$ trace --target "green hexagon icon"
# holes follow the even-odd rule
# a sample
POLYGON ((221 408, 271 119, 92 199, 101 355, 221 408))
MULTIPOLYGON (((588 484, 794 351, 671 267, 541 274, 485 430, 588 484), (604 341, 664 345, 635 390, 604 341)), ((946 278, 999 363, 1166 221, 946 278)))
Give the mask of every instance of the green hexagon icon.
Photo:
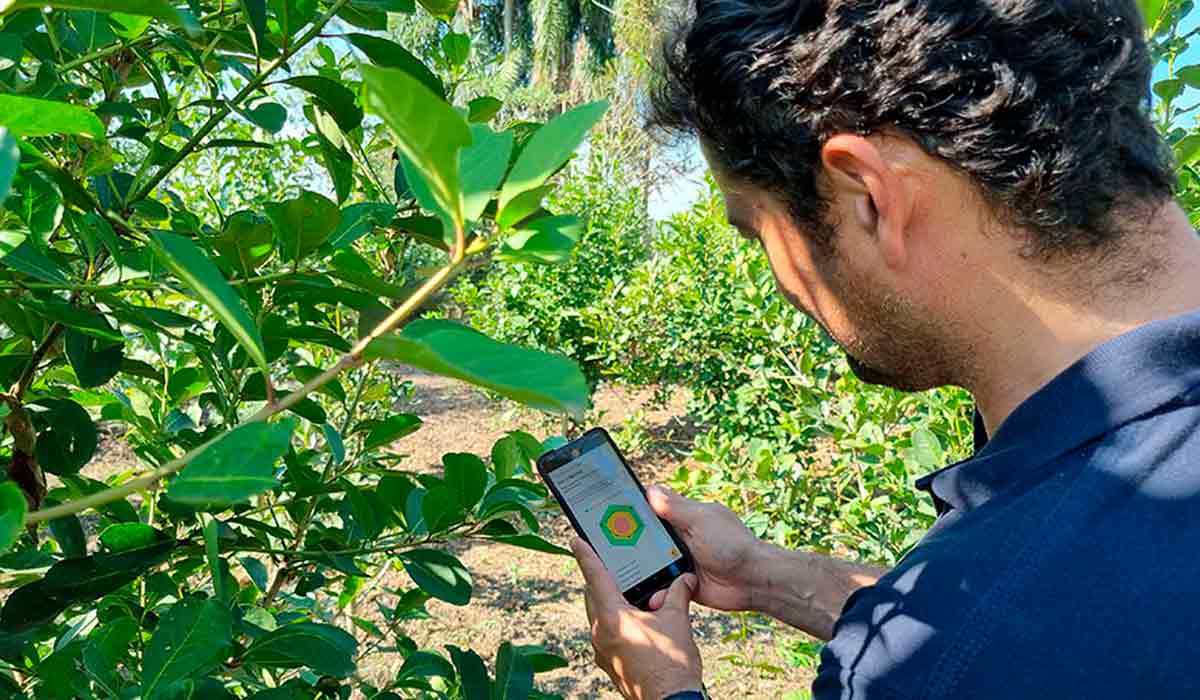
POLYGON ((600 528, 611 545, 618 546, 635 546, 644 530, 644 524, 636 512, 631 506, 623 505, 609 505, 600 521, 600 528))

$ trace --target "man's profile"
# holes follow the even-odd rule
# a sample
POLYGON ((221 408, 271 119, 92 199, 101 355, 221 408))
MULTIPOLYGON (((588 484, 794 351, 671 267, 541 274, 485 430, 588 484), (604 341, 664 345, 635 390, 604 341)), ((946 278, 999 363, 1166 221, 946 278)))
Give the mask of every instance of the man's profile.
POLYGON ((920 479, 940 516, 919 544, 891 571, 760 543, 729 510, 653 488, 649 501, 685 539, 698 565, 643 612, 627 607, 593 552, 577 540, 598 662, 629 698, 697 697, 704 678, 686 614, 691 600, 717 609, 760 611, 828 641, 813 689, 814 698, 1200 698, 1200 617, 1195 610, 1200 574, 1200 242, 1174 197, 1170 152, 1147 116, 1152 62, 1135 0, 691 0, 683 23, 668 41, 652 112, 654 126, 696 136, 724 195, 730 224, 763 245, 782 294, 821 325, 844 350, 863 380, 913 391, 954 384, 972 392, 979 415, 976 456, 920 479))

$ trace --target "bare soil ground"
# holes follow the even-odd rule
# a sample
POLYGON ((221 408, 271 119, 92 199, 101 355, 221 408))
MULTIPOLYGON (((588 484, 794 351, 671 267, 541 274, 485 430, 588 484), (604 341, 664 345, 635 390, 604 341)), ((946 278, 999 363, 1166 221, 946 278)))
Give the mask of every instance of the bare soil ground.
MULTIPOLYGON (((583 604, 581 578, 573 559, 493 544, 469 544, 456 552, 475 577, 474 596, 469 606, 457 607, 433 600, 427 606, 434 619, 408 624, 404 631, 425 647, 449 644, 472 647, 492 663, 496 649, 504 640, 520 644, 541 644, 570 661, 567 668, 538 676, 538 688, 570 698, 619 698, 607 677, 595 668, 583 604)), ((811 670, 791 667, 780 648, 788 641, 801 639, 803 635, 757 617, 716 612, 696 606, 692 616, 705 668, 706 683, 714 697, 779 698, 790 691, 806 690, 812 680, 811 670)), ((413 469, 439 464, 442 453, 462 450, 487 456, 493 442, 518 425, 540 437, 555 430, 529 414, 490 399, 461 384, 435 376, 411 374, 416 394, 406 408, 422 416, 425 426, 404 440, 397 448, 408 456, 413 469)), ((684 396, 676 394, 663 403, 652 401, 653 392, 604 387, 595 395, 595 421, 612 431, 624 431, 640 448, 629 456, 644 483, 661 482, 687 462, 686 453, 696 429, 687 419, 684 396)), ((403 660, 395 653, 380 653, 363 665, 369 679, 380 682, 394 676, 403 660)), ((544 527, 544 536, 565 547, 571 528, 562 517, 544 527)), ((390 572, 380 588, 412 586, 404 572, 390 572)))

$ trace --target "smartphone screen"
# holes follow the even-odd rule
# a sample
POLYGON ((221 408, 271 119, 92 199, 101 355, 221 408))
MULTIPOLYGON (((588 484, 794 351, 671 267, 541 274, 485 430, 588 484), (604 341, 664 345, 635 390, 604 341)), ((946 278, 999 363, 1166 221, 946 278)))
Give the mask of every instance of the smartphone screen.
POLYGON ((669 584, 677 575, 691 569, 681 545, 650 507, 640 485, 604 431, 597 429, 556 451, 559 461, 543 459, 543 474, 583 537, 589 541, 614 578, 620 590, 629 598, 649 597, 656 585, 669 584))

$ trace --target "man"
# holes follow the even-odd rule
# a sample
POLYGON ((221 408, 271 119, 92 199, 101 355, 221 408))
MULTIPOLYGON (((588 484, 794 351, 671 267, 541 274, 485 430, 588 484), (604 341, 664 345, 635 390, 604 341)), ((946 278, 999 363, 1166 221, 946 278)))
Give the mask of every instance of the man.
POLYGON ((957 384, 974 394, 979 414, 976 456, 918 481, 941 515, 917 547, 890 571, 759 543, 729 510, 653 489, 650 502, 687 540, 699 569, 654 598, 651 613, 630 608, 589 546, 576 540, 598 661, 627 698, 699 698, 703 672, 687 618, 691 600, 721 610, 757 610, 826 640, 813 697, 902 700, 921 698, 1200 698, 1200 277, 1200 241, 1174 200, 1170 157, 1146 115, 1151 64, 1134 0, 696 0, 690 20, 668 45, 664 80, 654 102, 657 124, 697 135, 725 197, 730 223, 764 246, 781 292, 829 331, 863 379, 912 391, 957 384))

